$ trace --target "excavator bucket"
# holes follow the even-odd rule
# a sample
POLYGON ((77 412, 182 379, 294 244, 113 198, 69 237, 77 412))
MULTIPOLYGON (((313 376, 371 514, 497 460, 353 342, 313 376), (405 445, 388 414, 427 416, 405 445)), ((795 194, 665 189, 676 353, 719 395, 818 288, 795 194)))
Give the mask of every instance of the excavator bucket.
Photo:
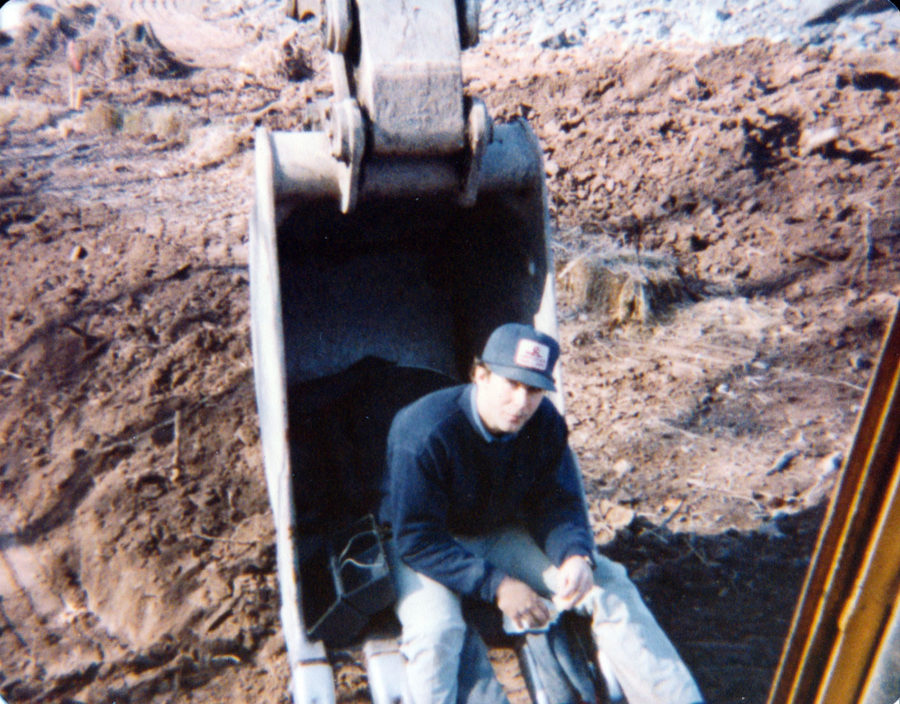
POLYGON ((527 322, 556 335, 553 271, 547 243, 548 219, 541 149, 526 122, 493 125, 483 103, 462 96, 459 49, 477 39, 477 2, 438 0, 412 7, 400 0, 328 0, 325 29, 336 93, 323 130, 300 133, 257 131, 255 145, 255 201, 250 226, 250 290, 255 384, 266 478, 275 521, 282 622, 292 674, 291 691, 295 704, 334 702, 334 687, 326 647, 363 643, 374 703, 409 702, 395 638, 371 638, 372 619, 392 604, 393 593, 384 558, 384 539, 372 516, 379 501, 388 428, 396 411, 427 392, 467 379, 469 367, 494 327, 509 321, 527 322))
POLYGON ((310 637, 341 646, 355 637, 379 602, 361 609, 339 599, 347 588, 335 584, 329 565, 342 534, 374 511, 380 487, 387 431, 394 412, 424 393, 467 379, 468 368, 493 328, 507 321, 535 322, 554 333, 552 275, 546 239, 546 206, 540 152, 527 124, 498 125, 485 153, 480 191, 473 206, 461 205, 453 165, 431 164, 432 172, 385 180, 371 196, 364 184, 354 211, 342 214, 337 193, 321 188, 320 167, 332 159, 319 133, 256 133, 256 198, 250 234, 251 319, 256 389, 267 483, 275 517, 283 623, 293 666, 325 667, 323 650, 310 637))

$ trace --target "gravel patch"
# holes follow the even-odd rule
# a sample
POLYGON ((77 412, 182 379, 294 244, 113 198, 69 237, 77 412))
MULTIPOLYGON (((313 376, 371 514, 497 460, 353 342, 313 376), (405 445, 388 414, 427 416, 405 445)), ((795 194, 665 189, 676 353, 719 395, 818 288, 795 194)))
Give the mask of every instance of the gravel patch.
POLYGON ((887 0, 809 0, 799 3, 793 0, 687 0, 681 3, 670 0, 636 0, 601 2, 593 0, 483 0, 481 11, 482 38, 504 38, 539 44, 549 48, 560 48, 615 35, 627 44, 644 44, 658 42, 669 44, 738 44, 752 38, 765 38, 775 41, 785 40, 800 45, 834 45, 873 50, 900 47, 900 12, 887 0))

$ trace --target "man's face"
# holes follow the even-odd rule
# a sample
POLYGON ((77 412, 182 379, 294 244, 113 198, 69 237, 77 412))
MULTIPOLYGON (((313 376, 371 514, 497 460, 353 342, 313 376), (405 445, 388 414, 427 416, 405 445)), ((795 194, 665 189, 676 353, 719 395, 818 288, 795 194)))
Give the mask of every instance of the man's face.
POLYGON ((506 378, 494 373, 482 366, 477 366, 473 378, 476 388, 476 406, 482 421, 489 432, 495 434, 512 433, 520 430, 536 411, 544 395, 544 391, 539 388, 526 385, 506 378))

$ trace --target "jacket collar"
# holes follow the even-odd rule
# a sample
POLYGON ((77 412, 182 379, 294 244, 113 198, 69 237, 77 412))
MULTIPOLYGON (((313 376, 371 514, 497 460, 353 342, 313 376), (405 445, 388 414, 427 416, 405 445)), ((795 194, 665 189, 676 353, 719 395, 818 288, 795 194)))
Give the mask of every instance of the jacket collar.
POLYGON ((491 443, 497 442, 502 443, 508 442, 515 438, 518 433, 505 433, 498 436, 491 433, 485 426, 478 412, 476 400, 477 388, 474 383, 470 383, 465 391, 463 395, 462 402, 463 409, 468 419, 475 430, 486 442, 491 443))

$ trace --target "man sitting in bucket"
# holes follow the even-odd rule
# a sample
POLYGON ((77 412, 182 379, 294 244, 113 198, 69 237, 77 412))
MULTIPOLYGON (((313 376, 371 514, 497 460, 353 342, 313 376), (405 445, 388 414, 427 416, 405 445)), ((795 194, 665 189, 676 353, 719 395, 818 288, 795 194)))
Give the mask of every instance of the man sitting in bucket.
POLYGON ((552 372, 560 351, 557 341, 527 325, 512 323, 496 328, 473 367, 472 383, 433 392, 403 409, 392 422, 387 449, 388 489, 381 508, 381 519, 393 528, 388 552, 398 597, 396 611, 402 626, 402 651, 414 704, 455 704, 472 696, 460 690, 460 681, 481 680, 479 701, 507 700, 492 672, 483 642, 466 631, 459 598, 472 597, 497 604, 507 623, 522 629, 540 628, 550 620, 553 611, 570 609, 590 617, 592 635, 630 704, 696 704, 703 699, 688 669, 647 608, 622 566, 597 553, 583 503, 580 477, 568 448, 566 423, 544 392, 555 390, 552 372))

